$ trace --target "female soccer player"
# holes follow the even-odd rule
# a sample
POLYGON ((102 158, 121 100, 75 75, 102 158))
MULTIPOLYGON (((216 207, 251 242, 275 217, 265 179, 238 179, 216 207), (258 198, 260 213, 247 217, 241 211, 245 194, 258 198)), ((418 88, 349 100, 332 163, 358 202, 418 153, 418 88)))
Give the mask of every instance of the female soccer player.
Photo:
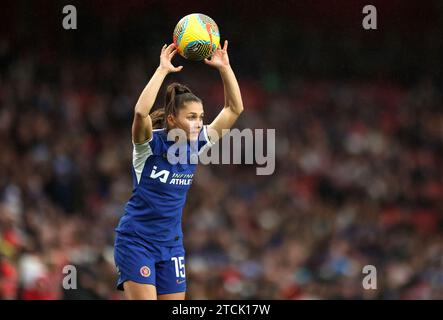
POLYGON ((205 63, 219 70, 224 86, 225 106, 211 124, 203 126, 203 117, 204 113, 202 101, 184 85, 173 83, 167 87, 164 108, 149 114, 164 79, 169 73, 182 71, 183 66, 175 67, 171 61, 177 52, 174 43, 161 49, 159 66, 141 94, 135 107, 132 129, 133 155, 132 169, 134 186, 132 195, 125 207, 125 212, 116 228, 115 251, 115 261, 119 276, 117 288, 124 291, 127 299, 168 299, 181 300, 185 299, 186 286, 185 269, 185 251, 183 247, 181 221, 182 211, 196 167, 192 162, 184 163, 180 161, 175 164, 168 160, 168 150, 175 142, 168 138, 168 132, 173 129, 182 129, 186 134, 185 144, 197 146, 199 152, 204 147, 209 147, 222 137, 222 130, 231 128, 243 110, 243 105, 239 86, 234 73, 230 65, 227 50, 229 42, 225 41, 223 48, 217 48, 210 60, 205 58, 205 63))

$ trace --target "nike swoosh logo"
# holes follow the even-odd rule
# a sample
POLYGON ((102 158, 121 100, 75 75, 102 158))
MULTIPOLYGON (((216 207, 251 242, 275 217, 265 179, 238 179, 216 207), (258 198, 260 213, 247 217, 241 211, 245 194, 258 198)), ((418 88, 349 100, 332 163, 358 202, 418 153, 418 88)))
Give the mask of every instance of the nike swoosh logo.
POLYGON ((182 280, 177 280, 179 279, 176 280, 177 284, 180 284, 186 281, 186 279, 182 280))

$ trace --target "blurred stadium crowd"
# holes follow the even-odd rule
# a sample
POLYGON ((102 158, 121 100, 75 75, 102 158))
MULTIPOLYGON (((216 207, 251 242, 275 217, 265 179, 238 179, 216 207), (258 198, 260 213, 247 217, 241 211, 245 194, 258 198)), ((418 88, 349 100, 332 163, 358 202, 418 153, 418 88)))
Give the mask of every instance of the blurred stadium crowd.
MULTIPOLYGON (((240 81, 245 108, 236 128, 276 128, 276 170, 272 176, 257 176, 253 165, 199 165, 183 216, 189 299, 443 299, 443 107, 443 86, 434 77, 424 72, 413 81, 406 83, 387 77, 374 79, 340 77, 331 72, 328 77, 310 77, 289 73, 277 68, 272 72, 265 63, 252 75, 248 72, 251 61, 231 44, 231 61, 240 81), (377 267, 377 290, 364 290, 362 269, 366 264, 377 267)), ((134 103, 157 64, 157 47, 153 43, 149 53, 107 54, 98 59, 75 53, 53 60, 48 52, 39 53, 4 40, 0 46, 0 299, 122 299, 115 287, 117 276, 113 260, 114 230, 132 189, 130 128, 134 103), (77 266, 78 290, 63 290, 64 265, 77 266)), ((222 85, 217 75, 206 67, 186 64, 183 73, 174 78, 190 86, 203 99, 208 122, 216 115, 223 103, 222 85)), ((268 47, 263 54, 270 61, 278 59, 268 47)), ((263 30, 263 37, 271 38, 275 29, 263 30)), ((390 47, 385 55, 400 48, 390 47)))

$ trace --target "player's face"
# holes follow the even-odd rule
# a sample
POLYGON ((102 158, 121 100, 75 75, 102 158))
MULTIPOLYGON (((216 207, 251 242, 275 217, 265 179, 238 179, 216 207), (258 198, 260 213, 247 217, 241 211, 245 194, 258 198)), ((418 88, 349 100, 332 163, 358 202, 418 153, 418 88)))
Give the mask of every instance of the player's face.
POLYGON ((186 133, 187 137, 190 141, 198 140, 199 133, 203 125, 203 118, 204 114, 203 105, 198 102, 187 102, 179 111, 177 117, 175 117, 175 121, 176 127, 183 129, 186 133))

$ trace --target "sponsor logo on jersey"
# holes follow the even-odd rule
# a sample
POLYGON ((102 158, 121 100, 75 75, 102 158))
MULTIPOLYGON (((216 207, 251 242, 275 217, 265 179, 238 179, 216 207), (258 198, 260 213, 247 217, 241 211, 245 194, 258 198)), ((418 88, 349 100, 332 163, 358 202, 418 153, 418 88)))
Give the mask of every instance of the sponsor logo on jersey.
POLYGON ((150 178, 154 179, 159 178, 162 183, 166 183, 167 180, 169 176, 170 172, 167 170, 162 170, 158 172, 155 170, 157 170, 157 166, 153 166, 153 168, 150 175, 150 178))
MULTIPOLYGON (((187 186, 192 184, 194 174, 185 174, 173 173, 172 177, 169 182, 169 184, 174 185, 183 185, 187 186)), ((153 166, 153 168, 150 175, 150 178, 155 179, 159 178, 160 182, 165 183, 167 183, 168 178, 170 175, 170 171, 166 170, 157 171, 157 166, 153 166)))

